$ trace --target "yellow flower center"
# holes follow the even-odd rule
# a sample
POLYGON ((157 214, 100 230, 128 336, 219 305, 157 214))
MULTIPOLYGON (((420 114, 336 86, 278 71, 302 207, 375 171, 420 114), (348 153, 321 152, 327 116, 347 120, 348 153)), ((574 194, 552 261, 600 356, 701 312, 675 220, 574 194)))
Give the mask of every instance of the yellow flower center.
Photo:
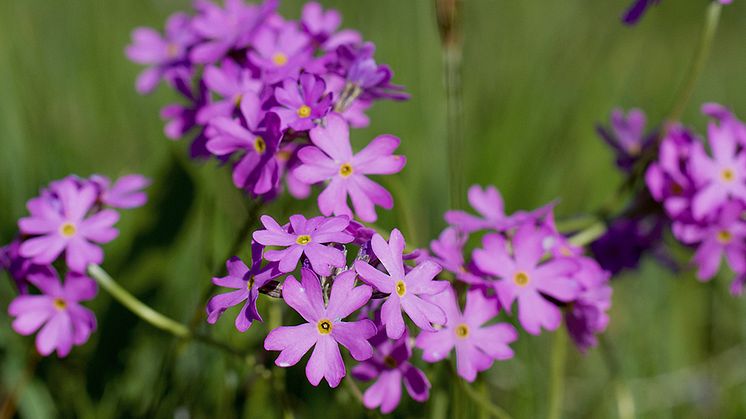
POLYGON ((60 226, 59 231, 62 236, 66 238, 70 238, 76 234, 77 230, 76 226, 72 223, 68 222, 65 222, 60 226))
POLYGON ((341 165, 339 169, 339 173, 342 177, 346 177, 350 176, 353 172, 353 170, 352 166, 348 163, 345 163, 341 165))
POLYGON ((683 192, 683 187, 677 183, 673 183, 671 186, 671 193, 676 196, 677 196, 681 195, 684 191, 683 192))
POLYGON ((521 286, 521 287, 526 286, 529 282, 529 276, 524 272, 520 272, 516 274, 515 275, 513 279, 515 284, 521 286))
POLYGON ((567 257, 573 256, 571 251, 568 247, 564 246, 563 245, 560 249, 560 254, 567 257))
POLYGON ((317 327, 319 334, 323 335, 327 335, 331 333, 332 329, 332 322, 327 319, 322 319, 317 323, 317 327))
POLYGON ((291 153, 286 150, 281 150, 276 153, 275 157, 278 161, 285 162, 289 160, 291 156, 291 153))
POLYGON ((53 304, 54 308, 61 311, 61 310, 65 310, 67 306, 66 301, 60 298, 56 298, 53 300, 53 304))
POLYGON ((400 280, 396 282, 395 286, 395 290, 397 294, 401 297, 405 295, 406 293, 406 284, 401 280, 400 280))
POLYGON ((286 65, 288 61, 288 57, 283 53, 282 52, 278 52, 273 55, 271 59, 274 64, 279 67, 286 65))
POLYGON ((247 282, 247 289, 250 291, 252 288, 255 282, 255 279, 253 275, 252 275, 247 282))
POLYGON ((256 138, 253 145, 256 152, 261 155, 262 154, 266 151, 267 147, 265 140, 261 137, 256 137, 256 138))
POLYGON ((398 362, 390 355, 389 355, 384 358, 384 364, 388 367, 392 369, 397 367, 398 366, 398 362))
POLYGON ((727 182, 732 182, 735 178, 735 174, 732 169, 724 169, 721 174, 722 179, 727 182))
POLYGON ((308 105, 304 105, 297 109, 297 115, 302 118, 308 118, 311 114, 311 109, 308 105))
POLYGON ((720 243, 725 244, 726 244, 730 243, 732 239, 732 235, 729 231, 725 230, 724 230, 717 232, 717 239, 720 243))
POLYGON ((243 95, 239 94, 237 95, 236 95, 233 102, 234 102, 234 106, 239 107, 241 103, 243 95))
POLYGON ((469 327, 465 324, 463 323, 458 325, 455 329, 455 335, 460 339, 464 339, 468 337, 469 333, 469 327))
POLYGON ((179 46, 173 43, 169 43, 167 46, 167 56, 170 58, 176 58, 179 52, 179 46))
POLYGON ((311 239, 310 235, 299 235, 296 240, 296 243, 300 245, 307 245, 311 240, 311 239))

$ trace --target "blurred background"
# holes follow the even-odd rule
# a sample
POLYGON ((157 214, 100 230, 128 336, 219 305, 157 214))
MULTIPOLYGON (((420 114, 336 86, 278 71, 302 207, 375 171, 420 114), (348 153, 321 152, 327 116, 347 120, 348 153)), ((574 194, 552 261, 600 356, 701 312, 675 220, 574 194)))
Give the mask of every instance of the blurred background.
MULTIPOLYGON (((105 268, 128 290, 167 315, 188 323, 206 302, 199 300, 213 273, 218 271, 250 204, 231 184, 228 170, 212 162, 189 162, 186 144, 165 139, 158 109, 176 98, 164 87, 149 97, 137 96, 133 83, 140 68, 126 60, 123 51, 135 26, 162 27, 170 12, 191 9, 187 0, 1 0, 0 9, 0 243, 9 243, 16 231, 15 221, 26 214, 24 205, 44 184, 68 174, 117 176, 137 171, 153 179, 148 206, 122 214, 120 238, 106 246, 105 268)), ((701 30, 706 0, 663 1, 634 28, 623 27, 618 19, 630 0, 505 1, 501 0, 465 0, 463 73, 467 183, 494 184, 503 192, 508 210, 532 208, 559 197, 558 216, 569 216, 595 210, 613 193, 621 179, 614 167, 612 155, 593 130, 615 106, 644 108, 653 124, 669 111, 701 30)), ((373 417, 344 389, 313 388, 304 378, 302 365, 264 379, 211 347, 182 343, 142 322, 103 292, 89 305, 98 315, 99 327, 89 342, 64 359, 36 357, 32 340, 13 333, 6 311, 14 293, 4 273, 0 277, 0 401, 16 394, 21 418, 218 417, 373 417)), ((564 406, 566 417, 610 418, 633 403, 638 418, 746 417, 746 299, 730 297, 727 274, 706 285, 697 282, 689 271, 675 275, 648 259, 640 270, 614 278, 614 298, 606 352, 597 348, 584 355, 569 347, 564 406)), ((406 86, 413 100, 403 103, 378 102, 370 112, 372 125, 351 135, 357 146, 384 132, 399 136, 409 163, 402 173, 383 182, 395 195, 396 207, 378 222, 387 229, 398 225, 413 246, 426 246, 444 226, 442 215, 448 206, 445 113, 440 46, 433 3, 426 0, 320 1, 343 12, 345 25, 377 44, 377 61, 392 65, 396 82, 406 86)), ((699 112, 700 103, 713 100, 731 107, 742 119, 746 116, 746 1, 725 7, 713 51, 683 120, 701 131, 706 121, 699 112)), ((477 387, 518 419, 545 416, 552 334, 522 335, 515 345, 517 356, 483 374, 477 387)), ((428 404, 420 405, 404 397, 395 417, 474 417, 475 410, 440 365, 425 368, 435 386, 428 404)), ((267 327, 261 324, 240 335, 225 318, 211 332, 239 348, 259 348, 267 327)), ((281 199, 263 210, 284 219, 292 210, 315 208, 315 203, 281 199)), ((281 13, 297 19, 303 1, 282 0, 281 13)), ((257 360, 270 363, 275 355, 257 349, 257 360)))

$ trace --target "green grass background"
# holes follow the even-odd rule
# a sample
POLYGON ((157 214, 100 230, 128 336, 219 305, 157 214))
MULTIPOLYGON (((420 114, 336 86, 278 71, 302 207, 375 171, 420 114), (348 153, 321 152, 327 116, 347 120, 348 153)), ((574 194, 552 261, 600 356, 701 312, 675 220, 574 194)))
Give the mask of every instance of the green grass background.
MULTIPOLYGON (((158 109, 175 98, 166 88, 149 97, 139 97, 132 88, 139 68, 125 59, 123 50, 134 26, 162 26, 169 13, 190 8, 186 0, 4 0, 0 2, 0 243, 8 242, 16 231, 15 221, 25 214, 24 202, 50 181, 68 175, 143 173, 154 179, 148 206, 123 213, 120 238, 107 246, 105 268, 132 293, 173 318, 189 322, 212 273, 222 263, 246 212, 247 203, 231 185, 227 169, 212 163, 192 163, 186 157, 186 144, 169 142, 163 135, 158 109)), ((663 1, 636 28, 624 28, 618 19, 628 0, 573 0, 549 1, 465 0, 464 70, 466 181, 496 185, 503 191, 508 209, 531 208, 560 197, 559 214, 567 216, 593 210, 612 195, 620 180, 610 153, 593 132, 614 106, 644 108, 653 122, 667 113, 686 71, 703 22, 706 0, 663 1)), ((210 347, 185 345, 139 321, 103 292, 90 304, 99 318, 99 329, 85 346, 76 348, 68 359, 45 358, 35 365, 29 385, 20 385, 25 370, 35 363, 32 339, 13 334, 5 312, 13 291, 3 279, 0 292, 0 399, 21 387, 18 413, 22 418, 199 417, 352 417, 368 415, 343 387, 335 391, 308 385, 301 365, 265 380, 210 347)), ((746 337, 746 303, 727 294, 728 274, 703 286, 688 272, 674 275, 646 259, 640 271, 620 276, 614 283, 614 305, 607 337, 620 365, 615 381, 599 348, 584 356, 569 348, 565 385, 564 417, 616 418, 618 381, 627 382, 638 418, 746 417, 746 350, 740 344, 746 337)), ((408 103, 377 103, 370 113, 372 125, 351 135, 358 148, 381 132, 399 136, 409 163, 402 173, 384 182, 395 193, 396 208, 379 220, 384 228, 401 227, 412 245, 426 245, 443 228, 442 213, 448 208, 446 137, 440 49, 432 2, 426 0, 326 1, 322 3, 342 10, 346 27, 356 28, 377 45, 377 60, 389 63, 413 97, 408 103)), ((476 388, 520 419, 546 415, 552 334, 537 337, 521 334, 515 359, 500 363, 484 374, 476 388)), ((697 109, 703 101, 718 101, 746 116, 746 1, 727 7, 709 60, 684 119, 701 130, 706 122, 697 109)), ((475 417, 485 414, 469 401, 441 365, 426 368, 435 387, 426 406, 404 399, 396 415, 403 417, 475 417)), ((267 325, 257 325, 241 336, 226 318, 211 331, 240 348, 259 348, 267 325)), ((283 216, 294 210, 313 210, 313 203, 282 199, 264 211, 283 216)), ((298 17, 302 1, 284 0, 281 9, 287 17, 298 17)), ((257 358, 269 363, 274 356, 257 349, 257 358)), ((278 306, 263 302, 264 314, 278 306)))

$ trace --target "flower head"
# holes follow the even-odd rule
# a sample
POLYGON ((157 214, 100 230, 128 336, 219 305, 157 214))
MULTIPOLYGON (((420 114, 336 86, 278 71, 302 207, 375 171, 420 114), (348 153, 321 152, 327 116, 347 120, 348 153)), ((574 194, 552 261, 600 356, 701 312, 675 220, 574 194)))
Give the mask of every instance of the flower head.
POLYGON ((352 241, 354 237, 344 231, 351 221, 346 217, 315 217, 308 219, 301 215, 290 216, 290 226, 280 226, 271 216, 263 215, 260 220, 266 229, 254 232, 253 237, 256 242, 266 246, 275 246, 286 247, 281 250, 265 250, 264 257, 267 261, 279 262, 280 272, 291 272, 296 268, 301 256, 305 255, 315 272, 323 276, 330 276, 332 267, 342 268, 345 264, 345 257, 342 251, 326 244, 333 243, 345 244, 352 241))
POLYGON ((442 269, 439 265, 431 261, 422 262, 405 274, 405 269, 402 257, 405 246, 404 238, 398 229, 393 229, 388 243, 377 233, 371 241, 373 253, 389 274, 382 272, 364 261, 356 260, 355 269, 363 280, 382 293, 389 295, 381 309, 381 322, 385 325, 388 337, 392 339, 399 339, 406 330, 403 318, 402 311, 406 313, 419 328, 429 331, 435 330, 431 324, 444 324, 446 320, 443 310, 436 305, 422 298, 422 296, 437 294, 448 288, 448 282, 433 280, 442 269))
POLYGON ((235 321, 235 328, 243 333, 249 328, 254 320, 263 321, 257 310, 256 303, 259 295, 259 291, 266 283, 283 274, 279 271, 277 262, 270 263, 262 268, 262 256, 263 246, 252 242, 252 265, 250 269, 237 257, 233 257, 226 262, 227 276, 213 278, 212 282, 218 286, 235 289, 235 291, 219 294, 211 298, 207 305, 208 322, 214 324, 223 313, 229 308, 245 302, 235 321))
POLYGON ((253 78, 250 70, 241 66, 232 59, 226 58, 220 67, 214 66, 206 67, 203 78, 206 86, 210 91, 218 94, 222 98, 204 106, 197 114, 196 119, 200 124, 209 123, 214 117, 231 117, 236 109, 241 105, 243 98, 249 96, 258 98, 264 85, 260 80, 253 78))
POLYGON ((433 260, 439 264, 445 269, 451 272, 460 280, 464 282, 473 284, 481 282, 479 276, 473 273, 464 258, 464 247, 469 236, 454 227, 448 227, 442 232, 437 240, 432 241, 430 246, 434 255, 433 260))
POLYGON ((347 203, 348 195, 351 200, 357 216, 363 221, 374 222, 377 218, 374 205, 389 209, 393 207, 393 199, 390 193, 380 185, 370 180, 367 175, 398 173, 406 163, 406 158, 392 154, 400 143, 399 139, 390 135, 382 135, 377 137, 366 147, 356 154, 352 153, 349 137, 349 127, 342 117, 332 113, 326 120, 326 125, 313 128, 309 135, 314 146, 306 147, 299 151, 299 157, 302 163, 295 171, 297 177, 310 185, 329 179, 328 185, 318 198, 319 209, 323 215, 353 215, 347 203))
POLYGON ((58 357, 66 357, 70 352, 73 345, 81 345, 86 342, 96 327, 96 319, 94 313, 78 303, 89 300, 96 296, 97 288, 94 281, 80 274, 72 272, 67 274, 64 283, 60 282, 57 272, 52 267, 37 267, 28 274, 28 281, 43 293, 39 295, 21 295, 15 298, 8 307, 8 314, 15 318, 12 324, 13 330, 22 335, 30 335, 37 331, 36 346, 40 355, 47 356, 56 350, 58 357))
POLYGON ((609 317, 607 313, 611 306, 612 289, 609 283, 609 273, 603 270, 593 259, 583 257, 576 260, 580 268, 573 277, 577 280, 581 289, 577 297, 565 312, 565 320, 568 332, 576 346, 583 352, 597 344, 596 335, 604 331, 609 323, 609 317))
POLYGON ((518 299, 518 314, 519 320, 526 331, 532 334, 539 334, 541 329, 554 330, 559 327, 562 317, 559 308, 547 299, 546 295, 562 302, 572 301, 579 292, 578 283, 571 277, 578 269, 577 263, 570 258, 553 258, 543 263, 541 261, 545 253, 543 243, 547 236, 543 231, 530 224, 525 224, 518 228, 510 243, 510 249, 504 238, 496 233, 484 236, 483 247, 474 251, 473 257, 478 268, 485 273, 496 276, 498 280, 492 282, 501 305, 509 312, 514 301, 518 299))
POLYGON ((326 86, 322 78, 310 73, 303 73, 298 79, 286 78, 280 87, 275 88, 275 98, 279 105, 271 109, 280 116, 283 129, 290 128, 296 131, 306 131, 316 126, 315 121, 323 117, 330 111, 332 98, 330 94, 325 94, 326 86))
POLYGON ((297 78, 299 73, 311 60, 313 51, 310 47, 310 37, 300 30, 295 22, 285 22, 278 28, 264 27, 258 32, 253 45, 253 50, 249 52, 248 56, 251 62, 262 71, 262 78, 266 84, 273 84, 287 78, 297 78))
POLYGON ((282 295, 285 302, 301 315, 307 323, 295 326, 285 326, 272 330, 265 339, 264 346, 266 350, 281 351, 275 362, 279 367, 288 367, 296 364, 307 351, 315 347, 306 367, 306 375, 310 383, 317 387, 323 377, 332 388, 337 386, 346 373, 345 367, 339 348, 339 344, 348 349, 355 360, 363 361, 373 356, 371 344, 367 340, 376 334, 376 328, 373 322, 367 319, 350 322, 342 321, 369 301, 372 292, 371 288, 365 285, 354 287, 355 273, 350 270, 335 277, 328 302, 325 307, 319 278, 311 271, 304 268, 301 272, 301 284, 292 275, 286 279, 283 285, 282 295))
POLYGON ((334 50, 337 46, 345 44, 359 44, 361 41, 361 36, 357 31, 349 30, 344 30, 336 32, 341 23, 341 16, 338 11, 331 9, 324 11, 322 6, 314 0, 305 4, 302 11, 301 23, 305 32, 311 36, 316 44, 320 45, 323 50, 330 51, 334 50))
POLYGON ((505 323, 484 325, 499 313, 496 302, 485 297, 481 290, 475 289, 468 292, 463 314, 459 308, 455 292, 449 287, 443 293, 427 298, 442 308, 446 312, 447 321, 443 328, 435 332, 422 332, 417 338, 416 346, 423 349, 423 360, 430 362, 436 362, 445 359, 455 346, 456 352, 457 372, 461 377, 470 382, 475 381, 477 373, 489 369, 495 360, 505 360, 513 357, 513 351, 508 345, 518 339, 518 333, 512 325, 505 323))
POLYGON ((51 264, 64 250, 68 267, 75 272, 84 272, 89 263, 100 264, 103 260, 103 252, 97 243, 106 243, 113 240, 119 233, 113 226, 119 219, 119 215, 115 210, 105 209, 91 213, 98 196, 96 186, 88 182, 79 185, 74 178, 67 178, 53 184, 48 194, 30 200, 27 205, 31 216, 19 220, 18 224, 22 233, 35 236, 24 241, 20 246, 19 253, 36 264, 44 265, 51 264))
POLYGON ((128 209, 144 206, 147 201, 147 195, 142 190, 150 185, 151 181, 142 175, 133 174, 131 175, 126 175, 118 179, 112 184, 109 178, 99 175, 94 175, 89 179, 100 188, 100 192, 99 201, 103 204, 113 208, 128 209))
POLYGON ((363 404, 370 409, 380 408, 383 414, 391 413, 399 404, 401 398, 403 382, 408 394, 416 401, 423 402, 429 398, 430 383, 424 373, 409 362, 412 355, 412 350, 409 337, 407 333, 397 340, 388 339, 385 330, 381 329, 370 341, 374 348, 373 357, 353 367, 352 374, 356 379, 364 381, 376 380, 365 392, 363 396, 363 404))
POLYGON ((656 135, 645 135, 646 116, 640 109, 632 109, 625 114, 622 109, 615 109, 612 113, 610 119, 610 127, 608 128, 598 125, 597 130, 598 134, 613 148, 616 153, 617 166, 626 171, 630 171, 641 155, 643 151, 651 146, 654 142, 656 135))

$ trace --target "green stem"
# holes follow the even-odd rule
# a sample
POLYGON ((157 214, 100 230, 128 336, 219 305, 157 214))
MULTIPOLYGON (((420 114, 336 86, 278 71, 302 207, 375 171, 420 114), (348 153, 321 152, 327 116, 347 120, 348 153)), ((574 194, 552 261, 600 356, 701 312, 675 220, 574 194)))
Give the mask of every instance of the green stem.
POLYGON ((667 125, 674 123, 679 121, 690 100, 697 82, 703 70, 708 58, 719 22, 722 6, 718 1, 711 1, 706 14, 704 27, 688 73, 682 86, 678 92, 671 112, 666 119, 667 125))
POLYGON ((565 366, 567 354, 567 337, 564 329, 558 329, 555 334, 551 356, 550 375, 550 385, 548 419, 557 419, 561 418, 562 412, 562 407, 564 396, 564 380, 565 366))
POLYGON ((571 244, 582 247, 591 243, 600 237, 606 232, 607 228, 606 224, 601 221, 597 221, 585 229, 572 236, 569 240, 571 244))
POLYGON ((502 408, 494 404, 470 386, 469 384, 459 377, 455 377, 456 380, 461 383, 463 389, 465 394, 493 417, 500 419, 512 419, 512 417, 502 408))
POLYGON ((88 268, 88 274, 103 288, 119 302, 143 320, 155 327, 183 339, 191 339, 193 336, 189 329, 184 325, 161 314, 139 300, 123 288, 106 273, 99 265, 91 264, 88 268))

